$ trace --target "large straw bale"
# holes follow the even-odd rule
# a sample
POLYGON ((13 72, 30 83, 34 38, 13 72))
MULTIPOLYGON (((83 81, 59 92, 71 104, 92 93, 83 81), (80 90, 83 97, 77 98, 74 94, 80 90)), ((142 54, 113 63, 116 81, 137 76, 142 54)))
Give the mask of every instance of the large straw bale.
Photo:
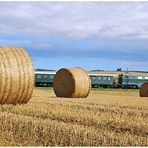
POLYGON ((0 47, 0 104, 8 104, 27 103, 30 99, 33 91, 34 83, 34 71, 32 63, 30 58, 25 50, 21 48, 11 47, 0 47))
POLYGON ((148 97, 148 82, 147 82, 143 84, 142 84, 140 88, 140 92, 138 93, 140 93, 140 97, 148 97))
POLYGON ((91 81, 87 73, 84 69, 80 68, 61 68, 56 74, 54 80, 54 91, 57 97, 62 97, 77 98, 81 97, 83 98, 88 96, 91 88, 91 81))

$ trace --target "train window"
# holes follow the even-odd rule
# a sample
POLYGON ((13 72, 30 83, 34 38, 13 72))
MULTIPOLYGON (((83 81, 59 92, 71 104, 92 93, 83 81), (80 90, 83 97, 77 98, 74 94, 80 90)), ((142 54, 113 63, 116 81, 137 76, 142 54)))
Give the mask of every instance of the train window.
POLYGON ((103 80, 106 80, 107 78, 108 77, 103 77, 103 80))
POLYGON ((148 79, 148 77, 145 77, 145 79, 148 79))
POLYGON ((44 75, 44 78, 47 78, 47 75, 44 75))
POLYGON ((39 80, 41 77, 41 75, 36 76, 38 77, 39 80))
POLYGON ((98 77, 98 80, 101 80, 101 77, 98 77))
POLYGON ((109 78, 108 76, 108 80, 111 80, 110 76, 109 78))
POLYGON ((92 79, 95 80, 97 78, 94 76, 92 76, 92 79))
POLYGON ((50 78, 53 79, 55 77, 52 75, 50 75, 50 78))
POLYGON ((127 76, 127 79, 132 79, 134 77, 130 76, 127 76))
POLYGON ((141 75, 140 77, 139 75, 138 79, 142 79, 141 75))

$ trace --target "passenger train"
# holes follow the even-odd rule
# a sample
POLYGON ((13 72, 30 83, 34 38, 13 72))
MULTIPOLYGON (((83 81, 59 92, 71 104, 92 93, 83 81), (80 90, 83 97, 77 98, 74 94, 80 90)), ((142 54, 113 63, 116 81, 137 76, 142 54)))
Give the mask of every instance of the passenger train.
MULTIPOLYGON (((92 73, 88 73, 89 76, 91 80, 91 84, 93 88, 101 87, 106 88, 140 88, 140 87, 143 83, 148 82, 148 75, 144 75, 122 74, 102 74, 92 73)), ((35 75, 35 86, 41 86, 52 87, 53 85, 54 77, 56 73, 56 71, 40 71, 36 70, 35 75)))

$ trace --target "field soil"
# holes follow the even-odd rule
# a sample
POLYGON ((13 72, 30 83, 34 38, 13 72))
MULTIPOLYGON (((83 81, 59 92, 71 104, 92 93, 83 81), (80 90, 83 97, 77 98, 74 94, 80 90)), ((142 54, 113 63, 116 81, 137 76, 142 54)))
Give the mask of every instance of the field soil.
POLYGON ((57 98, 54 93, 52 89, 46 88, 35 88, 32 99, 30 100, 28 104, 18 105, 0 105, 0 146, 148 146, 148 98, 139 98, 139 90, 113 89, 95 89, 91 90, 90 95, 86 98, 76 98, 72 99, 68 98, 57 98))

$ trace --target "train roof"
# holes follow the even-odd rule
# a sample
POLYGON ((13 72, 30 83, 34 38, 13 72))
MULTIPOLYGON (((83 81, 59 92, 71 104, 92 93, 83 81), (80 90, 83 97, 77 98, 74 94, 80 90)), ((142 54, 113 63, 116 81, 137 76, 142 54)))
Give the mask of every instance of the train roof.
POLYGON ((118 76, 115 74, 104 74, 92 73, 88 73, 88 75, 93 76, 118 76))
POLYGON ((56 71, 35 71, 35 74, 56 74, 56 71))
MULTIPOLYGON (((113 74, 99 73, 92 73, 88 72, 88 75, 91 76, 117 76, 119 75, 118 74, 113 74)), ((36 69, 35 74, 56 74, 56 71, 43 71, 37 70, 36 69)), ((119 74, 120 75, 127 76, 148 76, 148 74, 119 74)))
MULTIPOLYGON (((104 74, 92 73, 88 73, 88 75, 93 76, 118 76, 115 74, 104 74)), ((35 73, 36 74, 56 74, 56 71, 40 71, 36 70, 35 73)))
POLYGON ((148 76, 148 74, 121 74, 119 75, 128 76, 148 76))

